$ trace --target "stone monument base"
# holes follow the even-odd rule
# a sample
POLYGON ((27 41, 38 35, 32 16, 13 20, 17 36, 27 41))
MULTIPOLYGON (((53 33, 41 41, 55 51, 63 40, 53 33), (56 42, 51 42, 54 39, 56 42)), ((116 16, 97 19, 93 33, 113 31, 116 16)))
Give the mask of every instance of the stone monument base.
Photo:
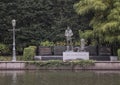
POLYGON ((76 59, 89 60, 89 52, 63 52, 63 61, 67 60, 71 60, 74 59, 72 60, 76 59))

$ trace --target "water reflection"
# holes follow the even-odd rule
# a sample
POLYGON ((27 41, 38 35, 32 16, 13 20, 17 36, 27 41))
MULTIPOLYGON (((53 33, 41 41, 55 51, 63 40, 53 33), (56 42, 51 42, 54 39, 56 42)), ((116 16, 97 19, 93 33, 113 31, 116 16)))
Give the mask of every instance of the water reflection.
POLYGON ((0 85, 120 85, 120 71, 93 71, 95 72, 91 71, 79 71, 75 72, 71 71, 0 71, 0 85))
POLYGON ((17 85, 17 76, 20 75, 24 75, 25 72, 23 71, 0 71, 0 85, 17 85))
POLYGON ((17 77, 17 73, 15 71, 12 76, 12 84, 10 85, 16 85, 17 77))

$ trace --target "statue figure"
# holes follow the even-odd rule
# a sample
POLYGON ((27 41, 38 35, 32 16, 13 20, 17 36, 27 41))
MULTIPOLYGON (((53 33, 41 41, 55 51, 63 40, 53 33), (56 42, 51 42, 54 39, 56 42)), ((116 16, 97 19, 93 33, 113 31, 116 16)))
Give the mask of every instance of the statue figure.
POLYGON ((85 41, 82 37, 81 42, 81 51, 84 51, 85 49, 85 41))
POLYGON ((72 39, 73 33, 69 26, 68 26, 66 30, 65 29, 65 33, 67 44, 67 51, 72 51, 73 49, 72 43, 72 39))

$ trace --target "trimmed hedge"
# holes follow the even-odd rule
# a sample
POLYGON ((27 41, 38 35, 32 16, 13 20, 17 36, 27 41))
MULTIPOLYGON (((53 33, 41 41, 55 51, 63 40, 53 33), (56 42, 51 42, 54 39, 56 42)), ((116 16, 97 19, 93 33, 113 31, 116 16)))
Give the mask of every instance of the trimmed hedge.
POLYGON ((36 54, 36 46, 30 46, 26 48, 24 48, 23 56, 23 60, 29 61, 27 60, 33 60, 33 59, 36 54))
POLYGON ((118 56, 118 60, 120 60, 120 49, 118 49, 117 52, 118 56))

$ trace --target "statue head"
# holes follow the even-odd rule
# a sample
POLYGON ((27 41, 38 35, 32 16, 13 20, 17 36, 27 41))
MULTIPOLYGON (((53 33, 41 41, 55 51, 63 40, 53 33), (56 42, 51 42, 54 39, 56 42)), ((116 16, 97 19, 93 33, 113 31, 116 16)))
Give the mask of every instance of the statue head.
POLYGON ((70 28, 71 27, 67 26, 67 30, 70 30, 70 28))

